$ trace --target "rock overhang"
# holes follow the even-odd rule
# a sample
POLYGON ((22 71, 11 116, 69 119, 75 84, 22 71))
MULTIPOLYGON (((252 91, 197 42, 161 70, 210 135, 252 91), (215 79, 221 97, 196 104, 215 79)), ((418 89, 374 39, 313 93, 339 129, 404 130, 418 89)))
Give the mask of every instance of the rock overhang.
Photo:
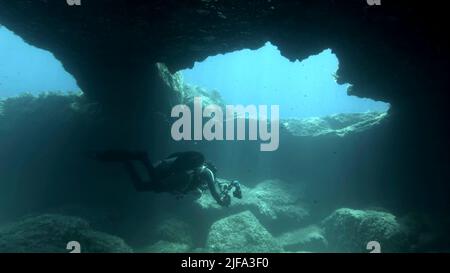
POLYGON ((443 72, 450 59, 448 53, 441 49, 448 45, 442 35, 443 28, 439 24, 444 17, 437 15, 430 19, 426 16, 433 10, 407 1, 385 2, 381 7, 369 7, 365 1, 345 1, 339 2, 330 0, 316 1, 245 1, 235 2, 199 0, 195 1, 107 1, 86 1, 79 7, 68 7, 64 1, 0 1, 0 22, 35 46, 49 50, 63 63, 67 71, 73 74, 80 86, 87 95, 106 104, 121 103, 124 112, 142 97, 159 90, 153 90, 149 74, 155 74, 151 67, 158 62, 164 62, 172 72, 187 68, 209 56, 244 48, 254 49, 269 41, 278 46, 283 55, 292 60, 300 60, 330 47, 340 60, 338 83, 350 82, 353 86, 352 95, 386 101, 392 104, 415 103, 424 98, 438 100, 439 90, 445 87, 446 78, 443 72), (420 92, 431 86, 425 93, 420 92))

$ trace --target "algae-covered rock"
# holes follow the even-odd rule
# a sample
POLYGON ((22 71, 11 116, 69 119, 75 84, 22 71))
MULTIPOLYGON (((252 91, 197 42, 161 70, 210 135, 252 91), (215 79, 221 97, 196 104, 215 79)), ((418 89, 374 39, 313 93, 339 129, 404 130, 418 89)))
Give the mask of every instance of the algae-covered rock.
POLYGON ((325 232, 325 236, 328 240, 331 251, 342 252, 370 252, 366 249, 369 242, 374 241, 380 243, 382 252, 400 252, 405 251, 406 235, 402 227, 397 221, 396 217, 390 213, 370 210, 356 210, 345 208, 341 208, 334 212, 324 220, 322 224, 325 232))
POLYGON ((141 249, 135 252, 146 253, 182 253, 189 252, 191 248, 189 245, 180 243, 170 242, 162 240, 161 240, 148 247, 141 249))
POLYGON ((344 113, 332 115, 324 117, 314 117, 294 119, 287 119, 283 120, 282 125, 288 132, 295 136, 310 136, 315 137, 319 136, 332 135, 342 137, 350 134, 364 131, 374 126, 379 125, 381 121, 387 117, 387 112, 367 112, 365 113, 344 113))
POLYGON ((181 72, 177 72, 172 74, 167 67, 167 66, 161 63, 157 63, 157 67, 161 78, 171 91, 175 94, 178 99, 179 104, 180 103, 189 105, 193 103, 195 97, 202 97, 202 106, 206 107, 206 106, 214 104, 219 106, 224 107, 225 104, 220 94, 217 90, 206 90, 205 88, 188 84, 185 83, 183 76, 181 72))
POLYGON ((158 63, 156 64, 159 74, 159 75, 163 81, 171 90, 175 92, 179 95, 181 96, 180 99, 185 95, 183 94, 184 88, 184 83, 182 73, 171 73, 166 65, 162 63, 158 63))
POLYGON ((45 214, 38 216, 26 217, 19 221, 0 227, 0 252, 27 253, 66 253, 70 251, 66 249, 67 244, 72 241, 80 242, 81 252, 109 253, 116 252, 132 252, 132 250, 121 238, 104 233, 92 230, 87 222, 81 218, 64 216, 60 215, 45 214))
POLYGON ((327 134, 331 132, 329 124, 323 118, 317 117, 308 117, 310 118, 290 119, 284 119, 281 125, 289 132, 295 136, 317 136, 327 134))
POLYGON ((295 222, 299 222, 309 215, 307 208, 299 201, 302 196, 302 192, 298 185, 289 184, 279 180, 267 180, 260 183, 253 188, 246 187, 245 185, 241 185, 243 199, 232 198, 231 208, 224 208, 217 204, 209 193, 203 194, 201 198, 196 201, 199 206, 205 209, 211 209, 231 211, 235 212, 249 210, 261 219, 268 220, 294 220, 295 222))
POLYGON ((299 200, 302 196, 301 190, 293 184, 289 184, 278 180, 266 180, 259 184, 254 188, 252 189, 247 202, 254 205, 258 208, 259 213, 272 219, 276 220, 282 217, 295 219, 299 221, 310 215, 308 211, 299 200))
POLYGON ((207 238, 206 249, 211 252, 237 252, 241 253, 254 252, 258 253, 271 252, 282 252, 282 248, 273 237, 261 224, 255 216, 250 211, 246 211, 241 213, 227 217, 216 222, 211 227, 207 238))
POLYGON ((116 236, 112 235, 102 232, 91 230, 84 230, 80 232, 79 239, 75 240, 81 244, 82 252, 89 253, 129 253, 133 252, 132 248, 125 243, 124 240, 116 236))
POLYGON ((158 225, 156 229, 156 235, 159 239, 163 241, 186 245, 191 246, 193 245, 192 232, 192 227, 187 223, 179 219, 174 218, 170 218, 165 220, 158 225))
POLYGON ((285 251, 294 252, 327 252, 328 243, 326 239, 323 234, 323 230, 317 226, 313 225, 307 227, 285 233, 277 237, 277 240, 282 247, 283 247, 285 251))

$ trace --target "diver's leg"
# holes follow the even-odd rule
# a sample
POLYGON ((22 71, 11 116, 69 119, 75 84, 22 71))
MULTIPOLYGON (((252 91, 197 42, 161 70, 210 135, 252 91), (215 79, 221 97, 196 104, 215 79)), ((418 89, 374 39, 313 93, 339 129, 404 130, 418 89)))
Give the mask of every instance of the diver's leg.
POLYGON ((125 162, 130 161, 140 161, 144 165, 151 180, 157 180, 155 169, 152 164, 148 156, 147 152, 143 151, 137 151, 115 150, 105 150, 107 151, 95 152, 91 153, 90 156, 95 159, 100 161, 109 162, 124 162, 128 168, 130 173, 133 173, 134 168, 130 164, 125 162))
POLYGON ((157 173, 154 166, 152 164, 150 160, 147 152, 141 152, 139 156, 139 159, 145 167, 150 178, 150 180, 155 181, 160 179, 157 177, 157 173))
POLYGON ((143 151, 112 150, 105 150, 107 151, 94 152, 89 155, 96 160, 107 162, 123 162, 127 171, 129 174, 135 187, 139 191, 157 191, 157 183, 159 179, 155 170, 148 156, 147 152, 143 151), (142 163, 146 169, 150 181, 146 181, 142 179, 137 170, 133 164, 133 161, 137 161, 142 163))
POLYGON ((144 181, 139 174, 137 170, 131 161, 125 161, 124 164, 126 169, 129 174, 134 186, 135 187, 137 191, 157 191, 157 187, 155 187, 156 185, 152 179, 149 180, 151 181, 144 181))

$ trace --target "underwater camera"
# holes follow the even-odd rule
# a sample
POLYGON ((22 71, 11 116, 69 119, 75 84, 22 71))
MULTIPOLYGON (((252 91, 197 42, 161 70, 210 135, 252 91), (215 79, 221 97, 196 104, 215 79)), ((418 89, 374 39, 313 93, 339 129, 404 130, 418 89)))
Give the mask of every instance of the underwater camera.
POLYGON ((235 198, 242 199, 242 193, 239 181, 235 180, 233 181, 232 182, 232 186, 236 189, 233 191, 233 195, 235 198))
POLYGON ((240 185, 239 181, 235 180, 231 181, 231 182, 220 180, 216 180, 214 184, 218 186, 214 187, 216 186, 209 186, 210 191, 212 195, 217 202, 217 203, 221 205, 221 206, 228 207, 231 205, 231 200, 230 191, 232 191, 233 198, 234 197, 240 199, 242 199, 242 194, 240 185))
MULTIPOLYGON (((12 261, 16 254, 46 253, 30 263, 22 255, 12 266, 35 265, 55 253, 63 253, 64 269, 88 253, 141 253, 145 255, 85 256, 106 266, 124 259, 142 259, 145 268, 160 266, 166 272, 227 271, 282 272, 282 265, 300 272, 309 261, 315 270, 329 265, 334 273, 340 264, 361 270, 380 265, 385 253, 436 253, 450 255, 450 173, 450 34, 448 10, 440 0, 115 0, 0 0, 0 263, 12 261), (353 253, 350 257, 333 253, 353 253), (354 266, 361 259, 363 267, 354 266)), ((410 255, 398 255, 389 259, 402 261, 410 255)), ((415 257, 402 265, 420 261, 415 257)))

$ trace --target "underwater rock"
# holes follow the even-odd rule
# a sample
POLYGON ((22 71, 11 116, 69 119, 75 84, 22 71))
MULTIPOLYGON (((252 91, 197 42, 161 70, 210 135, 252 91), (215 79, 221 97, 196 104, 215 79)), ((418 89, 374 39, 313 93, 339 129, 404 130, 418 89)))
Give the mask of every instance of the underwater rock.
POLYGON ((58 92, 51 92, 47 93, 43 93, 37 96, 26 93, 13 97, 0 100, 0 133, 11 133, 14 128, 31 126, 31 125, 54 121, 54 120, 48 117, 50 115, 54 117, 60 117, 65 119, 64 122, 67 122, 71 120, 77 115, 90 114, 91 112, 92 104, 88 103, 85 97, 80 94, 71 94, 65 95, 58 92))
POLYGON ((190 250, 190 246, 186 244, 171 242, 161 240, 148 247, 141 249, 135 252, 144 253, 182 253, 189 252, 190 250))
POLYGON ((256 217, 249 211, 244 212, 227 217, 216 222, 211 227, 207 238, 206 249, 210 252, 237 252, 241 253, 246 252, 254 252, 258 253, 269 252, 280 252, 284 251, 281 247, 269 232, 264 228, 256 217))
POLYGON ((52 208, 48 209, 36 214, 52 214, 76 217, 80 218, 88 222, 90 227, 93 229, 99 229, 105 232, 112 232, 118 225, 121 221, 121 212, 116 209, 111 208, 97 207, 89 206, 89 207, 77 204, 70 204, 52 208))
POLYGON ((182 99, 184 96, 184 83, 182 73, 171 73, 166 65, 162 63, 157 63, 156 65, 158 73, 160 77, 163 81, 170 89, 171 90, 175 92, 179 95, 179 99, 182 99))
POLYGON ((381 247, 381 252, 405 252, 406 234, 394 215, 386 212, 367 210, 355 210, 346 208, 342 208, 335 211, 322 222, 326 237, 331 251, 340 252, 370 252, 366 248, 369 241, 376 241, 380 243, 381 247))
POLYGON ((287 232, 281 235, 276 238, 279 243, 284 249, 285 251, 292 252, 327 252, 328 243, 326 239, 323 234, 323 230, 317 226, 313 225, 305 228, 300 229, 293 231, 287 232))
POLYGON ((280 124, 290 133, 295 136, 312 136, 314 137, 319 136, 332 135, 342 137, 350 134, 364 131, 374 126, 379 125, 382 120, 387 117, 387 113, 383 112, 368 112, 364 113, 345 113, 322 117, 315 117, 295 119, 286 119, 280 124))
POLYGON ((26 217, 19 221, 0 227, 0 252, 9 253, 65 253, 70 252, 66 248, 68 242, 73 241, 79 242, 81 246, 81 252, 94 253, 128 253, 133 251, 121 238, 104 233, 92 230, 87 221, 80 218, 58 215, 46 214, 38 216, 26 217))
POLYGON ((177 72, 172 74, 167 67, 167 66, 161 63, 157 63, 157 68, 160 76, 163 81, 167 86, 175 95, 177 97, 180 104, 187 104, 189 105, 194 103, 194 97, 202 97, 202 106, 214 105, 218 105, 224 107, 225 104, 220 94, 217 90, 207 90, 201 87, 188 84, 185 83, 183 76, 181 72, 177 72))
POLYGON ((249 188, 242 184, 241 187, 243 198, 239 199, 233 198, 230 208, 224 208, 218 205, 208 192, 208 194, 204 194, 196 201, 199 206, 205 209, 230 210, 235 213, 238 211, 249 210, 261 219, 269 221, 284 219, 299 222, 309 215, 308 210, 299 201, 302 195, 301 189, 292 184, 286 183, 279 180, 265 180, 257 185, 253 188, 249 188))
POLYGON ((187 245, 188 246, 192 246, 193 244, 192 234, 192 230, 191 226, 187 223, 181 220, 174 218, 170 218, 165 220, 157 226, 156 231, 156 235, 160 240, 177 244, 187 245))
POLYGON ((282 217, 285 218, 291 218, 300 221, 310 214, 303 205, 299 201, 301 197, 302 193, 300 189, 291 184, 285 183, 278 180, 266 180, 252 189, 248 201, 253 204, 258 208, 259 213, 272 219, 276 220, 282 217))

